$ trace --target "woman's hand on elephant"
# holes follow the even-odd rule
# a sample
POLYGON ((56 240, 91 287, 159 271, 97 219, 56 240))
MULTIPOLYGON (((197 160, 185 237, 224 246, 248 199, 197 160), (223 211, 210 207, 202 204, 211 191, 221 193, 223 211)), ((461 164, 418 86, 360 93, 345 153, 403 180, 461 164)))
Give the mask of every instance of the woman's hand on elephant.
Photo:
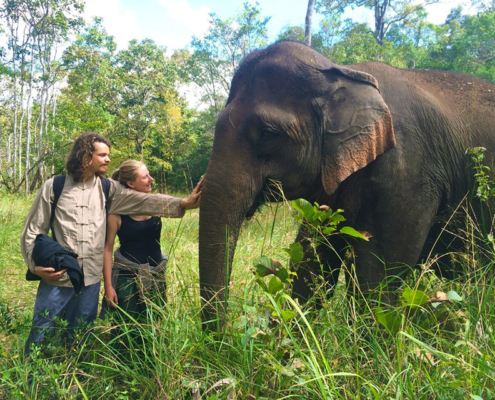
POLYGON ((105 287, 105 297, 107 304, 111 307, 116 308, 118 304, 118 296, 115 290, 112 285, 112 287, 105 287))
POLYGON ((201 196, 204 178, 203 177, 194 189, 189 197, 189 198, 181 200, 181 207, 185 209, 194 209, 199 207, 200 203, 201 196))

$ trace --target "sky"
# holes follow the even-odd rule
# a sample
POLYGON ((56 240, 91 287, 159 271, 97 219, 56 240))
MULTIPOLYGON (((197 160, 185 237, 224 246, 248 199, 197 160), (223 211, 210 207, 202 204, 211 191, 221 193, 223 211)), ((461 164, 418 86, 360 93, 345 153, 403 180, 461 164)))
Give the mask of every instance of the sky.
MULTIPOLYGON (((202 38, 207 31, 210 13, 214 13, 222 19, 231 17, 241 10, 246 0, 86 0, 85 19, 89 22, 93 16, 103 17, 103 25, 109 34, 114 36, 119 49, 126 48, 129 41, 133 39, 141 40, 147 38, 153 39, 157 44, 165 47, 169 50, 184 48, 189 44, 193 36, 202 38)), ((274 41, 284 26, 303 26, 307 7, 307 0, 258 0, 262 17, 271 17, 267 26, 270 40, 274 41)), ((440 3, 428 6, 429 20, 434 23, 443 23, 451 8, 462 2, 462 0, 444 0, 440 3)), ((367 15, 354 11, 360 15, 363 22, 372 23, 372 15, 367 15)), ((255 5, 255 0, 249 2, 255 5)))

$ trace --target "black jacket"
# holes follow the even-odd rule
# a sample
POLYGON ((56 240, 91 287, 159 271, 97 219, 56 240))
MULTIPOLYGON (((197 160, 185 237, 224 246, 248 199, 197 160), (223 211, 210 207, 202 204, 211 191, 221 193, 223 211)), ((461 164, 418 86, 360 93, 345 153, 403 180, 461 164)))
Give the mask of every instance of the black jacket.
MULTIPOLYGON (((84 276, 77 260, 78 254, 66 249, 47 235, 45 234, 38 234, 35 240, 35 244, 33 249, 32 258, 36 266, 51 267, 58 271, 66 269, 76 294, 80 293, 80 292, 84 286, 84 276)), ((26 277, 27 280, 40 280, 41 278, 28 270, 26 277)))

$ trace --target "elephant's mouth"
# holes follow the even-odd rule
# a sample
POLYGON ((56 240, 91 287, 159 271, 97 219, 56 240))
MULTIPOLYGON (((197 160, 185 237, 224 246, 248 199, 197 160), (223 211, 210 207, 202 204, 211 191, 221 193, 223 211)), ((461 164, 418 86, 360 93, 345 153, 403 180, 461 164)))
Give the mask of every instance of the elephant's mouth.
POLYGON ((259 207, 260 207, 262 203, 263 202, 257 199, 259 198, 257 198, 246 214, 246 219, 251 219, 259 207))
POLYGON ((246 219, 251 219, 261 205, 267 202, 280 202, 283 198, 283 194, 281 182, 269 180, 264 184, 262 189, 256 197, 253 203, 248 210, 246 214, 246 219))

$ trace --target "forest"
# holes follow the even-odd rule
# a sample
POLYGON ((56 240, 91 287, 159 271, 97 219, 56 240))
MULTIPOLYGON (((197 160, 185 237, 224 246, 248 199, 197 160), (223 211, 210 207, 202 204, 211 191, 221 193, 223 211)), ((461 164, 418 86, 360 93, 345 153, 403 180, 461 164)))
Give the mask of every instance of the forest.
POLYGON ((106 32, 104 19, 98 18, 88 21, 83 20, 84 0, 2 0, 0 12, 0 191, 27 194, 36 191, 46 178, 63 172, 65 155, 73 139, 83 131, 99 131, 113 142, 112 158, 115 166, 126 158, 144 159, 156 181, 156 187, 159 192, 186 190, 197 182, 206 169, 212 144, 216 117, 225 104, 232 75, 245 55, 276 40, 304 41, 339 65, 377 60, 399 68, 450 70, 471 74, 495 83, 495 3, 476 0, 451 10, 443 24, 429 23, 425 5, 437 1, 386 0, 309 0, 307 16, 301 15, 301 25, 284 27, 276 38, 269 38, 267 30, 271 20, 257 3, 245 3, 236 14, 226 19, 210 13, 209 28, 204 38, 192 37, 187 48, 172 51, 159 46, 151 39, 130 41, 126 48, 118 50, 114 38, 106 32), (342 16, 351 14, 358 6, 374 14, 374 25, 370 26, 342 16), (188 101, 184 88, 192 89, 199 100, 198 105, 188 101), (310 24, 315 15, 319 15, 318 24, 310 24))

